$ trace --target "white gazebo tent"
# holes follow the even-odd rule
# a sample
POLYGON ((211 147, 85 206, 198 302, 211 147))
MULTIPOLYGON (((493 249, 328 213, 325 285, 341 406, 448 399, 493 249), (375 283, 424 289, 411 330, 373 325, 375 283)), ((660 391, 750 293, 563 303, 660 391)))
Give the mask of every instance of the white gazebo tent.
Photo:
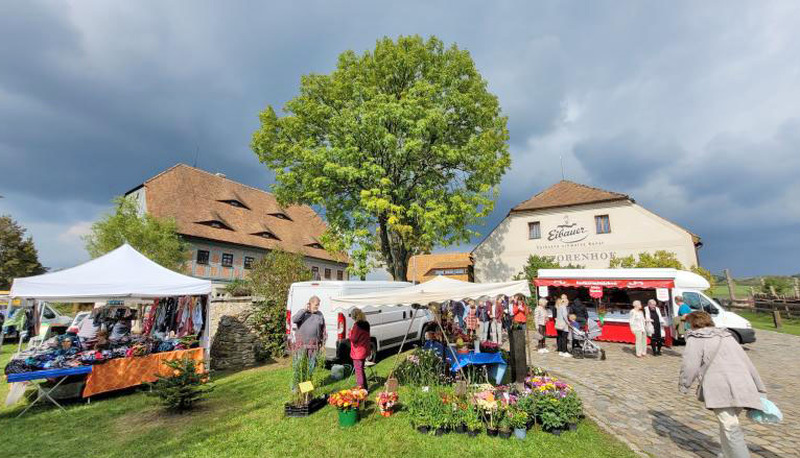
MULTIPOLYGON (((104 255, 74 267, 51 273, 35 276, 14 279, 9 296, 15 298, 67 302, 91 302, 118 299, 151 299, 170 296, 201 295, 210 295, 212 289, 211 282, 180 274, 155 263, 126 243, 118 248, 104 255)), ((209 330, 209 321, 207 315, 204 319, 203 345, 208 358, 209 330)), ((207 309, 211 305, 208 300, 207 309)))
MULTIPOLYGON (((492 283, 472 283, 453 279, 443 276, 439 276, 427 282, 401 289, 381 292, 337 297, 331 298, 331 305, 339 309, 347 309, 353 307, 365 307, 369 306, 375 308, 396 306, 420 306, 425 307, 433 303, 441 303, 449 300, 478 299, 482 297, 488 297, 493 298, 500 295, 511 297, 518 294, 525 296, 530 296, 530 289, 527 280, 492 283)), ((414 307, 414 312, 398 352, 401 352, 416 317, 418 308, 414 307)))
POLYGON ((416 304, 426 306, 431 303, 440 303, 448 300, 477 299, 481 297, 495 297, 499 295, 512 296, 519 294, 530 296, 529 286, 527 280, 495 283, 471 283, 440 276, 427 282, 400 289, 381 292, 337 297, 331 299, 331 304, 335 307, 343 308, 371 306, 376 307, 406 305, 412 305, 416 304))

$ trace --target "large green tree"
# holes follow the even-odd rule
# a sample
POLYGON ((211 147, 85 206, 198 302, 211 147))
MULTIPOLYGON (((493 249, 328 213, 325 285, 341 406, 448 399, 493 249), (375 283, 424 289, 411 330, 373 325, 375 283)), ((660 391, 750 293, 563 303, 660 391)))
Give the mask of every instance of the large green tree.
POLYGON ((507 119, 503 116, 496 96, 489 92, 469 53, 454 45, 446 46, 436 37, 402 36, 395 40, 388 38, 378 40, 375 49, 359 55, 350 50, 340 54, 336 69, 329 74, 312 74, 301 77, 299 95, 287 102, 280 117, 270 105, 260 115, 261 127, 253 134, 252 147, 261 161, 274 171, 277 180, 273 188, 282 203, 303 203, 322 207, 330 227, 322 241, 328 250, 351 251, 351 273, 362 276, 376 262, 384 265, 395 280, 406 280, 408 259, 414 254, 468 240, 475 234, 468 227, 492 211, 500 179, 509 166, 507 119))
POLYGON ((31 237, 25 237, 26 230, 22 227, 8 215, 2 215, 0 219, 0 289, 9 289, 14 278, 43 274, 46 270, 38 260, 38 254, 31 237))
POLYGON ((114 250, 126 242, 153 261, 167 268, 177 271, 183 271, 190 255, 188 246, 177 232, 177 225, 173 218, 157 218, 148 214, 139 214, 137 206, 133 200, 125 197, 114 198, 115 212, 104 216, 92 225, 90 233, 84 237, 85 246, 90 255, 95 258, 114 250))

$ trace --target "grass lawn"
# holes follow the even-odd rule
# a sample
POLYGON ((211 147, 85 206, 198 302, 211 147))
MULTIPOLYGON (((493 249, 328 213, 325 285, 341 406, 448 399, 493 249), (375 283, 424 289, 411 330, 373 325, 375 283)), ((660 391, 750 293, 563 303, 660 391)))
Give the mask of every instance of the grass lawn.
POLYGON ((776 329, 774 326, 773 318, 771 314, 763 313, 757 313, 750 311, 743 311, 737 310, 734 312, 749 320, 754 328, 779 332, 795 335, 800 335, 800 319, 788 319, 783 316, 781 329, 776 329))
MULTIPOLYGON (((727 284, 723 283, 722 284, 718 284, 711 288, 710 293, 706 293, 710 296, 716 298, 722 298, 729 299, 730 296, 727 284)), ((750 297, 750 287, 745 285, 735 284, 735 292, 737 299, 745 299, 750 297)))
MULTIPOLYGON (((92 401, 89 405, 80 402, 69 405, 67 413, 51 408, 34 408, 21 418, 13 418, 23 407, 0 408, 0 456, 26 457, 67 456, 117 457, 184 456, 188 457, 257 456, 336 457, 340 456, 441 457, 490 456, 563 457, 581 456, 604 457, 635 457, 625 445, 603 432, 594 423, 583 421, 576 432, 565 433, 558 437, 532 430, 525 442, 488 437, 484 434, 474 438, 453 434, 441 438, 419 434, 410 427, 407 415, 403 412, 386 419, 374 413, 374 402, 367 406, 368 415, 350 430, 338 428, 336 410, 328 405, 307 419, 283 418, 283 406, 288 390, 290 370, 285 361, 240 372, 214 375, 216 389, 196 411, 181 415, 164 413, 154 399, 139 391, 133 391, 92 401)), ((395 358, 390 357, 377 364, 378 374, 385 377, 395 358)), ((325 390, 348 387, 352 381, 324 386, 325 390)), ((8 385, 3 382, 0 394, 4 400, 8 385)), ((4 347, 0 367, 8 360, 4 347)), ((399 396, 402 403, 404 388, 399 396)))

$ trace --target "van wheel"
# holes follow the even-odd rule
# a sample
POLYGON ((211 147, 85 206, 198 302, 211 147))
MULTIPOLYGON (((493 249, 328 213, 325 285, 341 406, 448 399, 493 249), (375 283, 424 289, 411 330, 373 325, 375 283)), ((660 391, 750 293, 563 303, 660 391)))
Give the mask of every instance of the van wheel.
POLYGON ((729 329, 729 331, 734 337, 739 344, 742 345, 742 339, 738 332, 737 332, 733 330, 729 329))
POLYGON ((371 340, 370 345, 370 352, 367 358, 367 361, 375 363, 377 359, 377 351, 378 353, 377 346, 375 340, 371 340))

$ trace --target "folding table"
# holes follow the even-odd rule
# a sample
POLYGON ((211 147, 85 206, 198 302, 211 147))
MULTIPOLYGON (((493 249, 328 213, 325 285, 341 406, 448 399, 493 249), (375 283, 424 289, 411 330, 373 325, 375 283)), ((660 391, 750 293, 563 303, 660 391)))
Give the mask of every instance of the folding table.
POLYGON ((66 410, 49 394, 54 390, 65 380, 67 376, 88 374, 92 372, 92 366, 81 366, 70 368, 42 370, 38 371, 7 374, 7 382, 10 383, 57 378, 60 379, 54 386, 47 390, 41 387, 41 382, 35 384, 38 391, 38 397, 20 413, 18 417, 23 415, 27 411, 42 398, 46 398, 62 410, 66 410))

